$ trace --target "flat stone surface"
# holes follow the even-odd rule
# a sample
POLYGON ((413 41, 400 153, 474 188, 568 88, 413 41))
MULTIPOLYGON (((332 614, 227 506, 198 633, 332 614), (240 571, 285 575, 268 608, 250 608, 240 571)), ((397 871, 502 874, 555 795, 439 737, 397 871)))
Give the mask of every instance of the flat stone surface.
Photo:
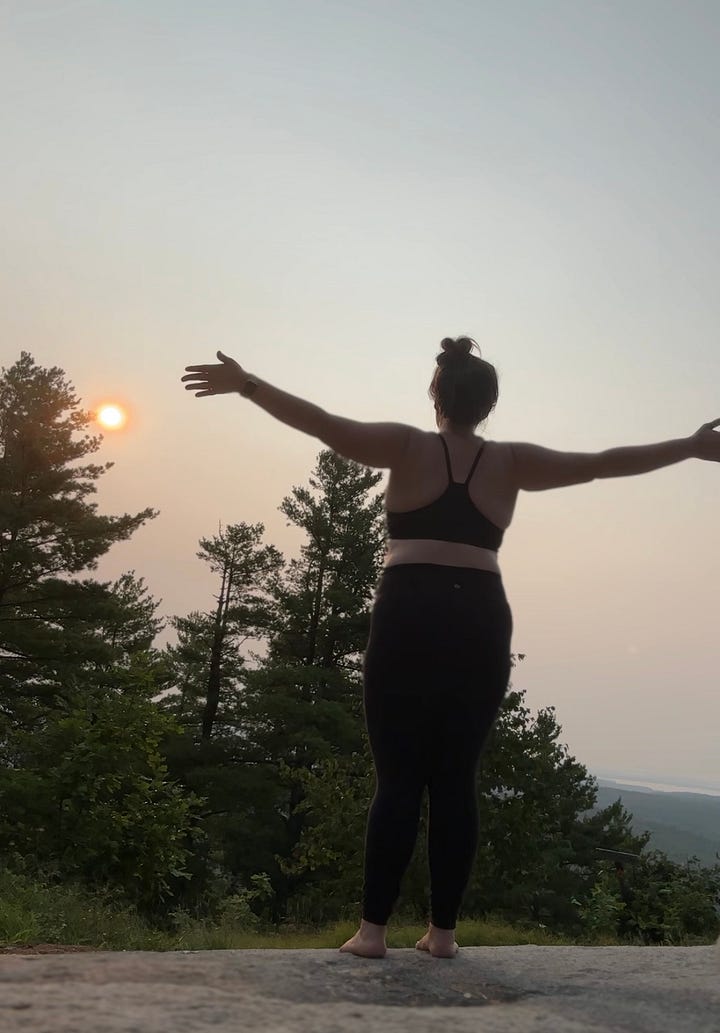
POLYGON ((672 948, 666 947, 464 947, 455 960, 441 960, 411 949, 391 949, 384 960, 366 960, 332 950, 256 950, 152 953, 148 952, 104 952, 49 954, 8 954, 0 957, 0 1031, 10 1033, 232 1033, 239 1031, 310 1033, 353 1033, 365 1029, 429 1033, 450 1022, 453 1033, 697 1033, 720 1033, 720 954, 715 947, 672 948))

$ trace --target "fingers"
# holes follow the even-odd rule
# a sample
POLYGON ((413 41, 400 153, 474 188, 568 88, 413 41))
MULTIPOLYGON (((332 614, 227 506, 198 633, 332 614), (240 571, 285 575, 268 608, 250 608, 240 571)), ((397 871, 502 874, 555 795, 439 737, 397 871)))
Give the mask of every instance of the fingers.
POLYGON ((185 390, 190 391, 210 393, 217 393, 217 390, 212 388, 208 380, 203 380, 201 381, 196 381, 185 384, 185 390))
POLYGON ((218 349, 217 357, 221 360, 220 364, 202 364, 185 366, 185 375, 180 378, 186 390, 195 392, 197 397, 204 397, 226 393, 234 389, 230 381, 234 381, 237 363, 218 349))
MULTIPOLYGON (((185 367, 186 372, 200 372, 205 373, 211 370, 221 368, 216 364, 198 364, 196 365, 189 365, 185 367)), ((221 360, 221 364, 231 363, 235 361, 233 360, 220 351, 217 351, 217 358, 221 360)))
POLYGON ((716 418, 716 419, 708 422, 702 425, 697 433, 700 433, 709 431, 713 431, 720 426, 720 418, 716 418))

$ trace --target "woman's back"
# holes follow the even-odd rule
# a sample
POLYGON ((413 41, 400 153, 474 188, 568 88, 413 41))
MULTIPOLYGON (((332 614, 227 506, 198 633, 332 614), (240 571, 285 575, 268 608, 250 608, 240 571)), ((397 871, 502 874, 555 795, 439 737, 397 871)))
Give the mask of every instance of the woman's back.
POLYGON ((484 440, 474 435, 441 434, 412 430, 402 463, 391 469, 386 499, 390 540, 386 565, 413 562, 430 562, 497 570, 496 553, 504 531, 510 524, 517 496, 511 447, 507 444, 484 440))

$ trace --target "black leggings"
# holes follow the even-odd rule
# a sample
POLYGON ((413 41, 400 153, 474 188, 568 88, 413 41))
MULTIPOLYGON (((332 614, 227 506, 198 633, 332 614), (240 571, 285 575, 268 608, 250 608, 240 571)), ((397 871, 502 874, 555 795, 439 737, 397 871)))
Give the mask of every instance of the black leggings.
POLYGON ((366 720, 376 771, 376 792, 369 812, 366 837, 363 919, 385 926, 399 894, 401 880, 415 847, 424 786, 430 791, 428 845, 431 885, 431 920, 438 928, 453 929, 476 852, 478 831, 476 771, 480 753, 500 706, 509 681, 512 619, 500 575, 491 572, 429 564, 396 565, 384 571, 377 590, 364 666, 364 699, 366 720))

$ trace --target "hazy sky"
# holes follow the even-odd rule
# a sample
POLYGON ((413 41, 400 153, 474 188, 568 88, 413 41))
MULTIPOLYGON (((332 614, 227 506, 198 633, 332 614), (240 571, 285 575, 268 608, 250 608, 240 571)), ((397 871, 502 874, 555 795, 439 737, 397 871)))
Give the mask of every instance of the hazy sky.
MULTIPOLYGON (((0 308, 2 365, 29 349, 39 363, 63 366, 89 409, 107 397, 127 402, 133 417, 126 433, 107 437, 101 455, 117 462, 99 489, 100 509, 112 513, 156 506, 162 514, 102 564, 103 577, 134 567, 170 614, 211 606, 212 582, 195 556, 197 539, 225 521, 263 521, 269 539, 291 556, 300 542, 276 508, 293 484, 305 483, 319 446, 236 398, 194 400, 178 384, 184 364, 211 360, 219 346, 260 376, 346 415, 434 426, 426 392, 439 339, 462 332, 474 335, 501 375, 501 402, 486 435, 584 451, 686 435, 720 413, 720 316, 719 87, 720 6, 695 0, 442 0, 210 0, 196 4, 177 0, 0 0, 2 253, 0 308)), ((569 749, 592 770, 661 775, 720 787, 718 757, 720 637, 718 623, 720 466, 693 461, 649 475, 523 496, 500 556, 515 619, 514 648, 528 655, 514 679, 533 707, 555 704, 569 749)))

